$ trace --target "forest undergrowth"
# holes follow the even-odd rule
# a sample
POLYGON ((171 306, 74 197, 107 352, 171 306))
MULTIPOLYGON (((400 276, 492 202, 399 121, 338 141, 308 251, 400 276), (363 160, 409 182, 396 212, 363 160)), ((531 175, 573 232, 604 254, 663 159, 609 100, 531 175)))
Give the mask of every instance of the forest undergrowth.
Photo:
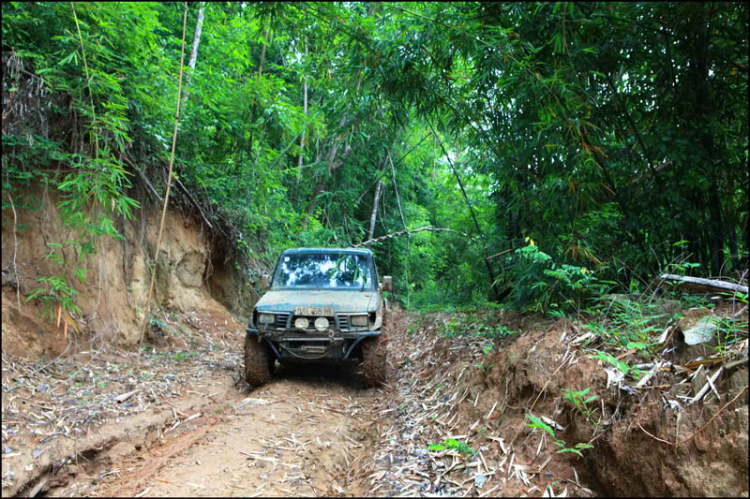
POLYGON ((438 493, 484 495, 667 495, 746 495, 747 453, 747 310, 744 298, 718 302, 681 293, 649 300, 619 296, 600 299, 580 314, 555 320, 532 314, 479 308, 443 312, 413 312, 398 333, 400 350, 394 362, 393 382, 396 387, 382 412, 396 411, 385 421, 377 420, 377 428, 392 427, 386 432, 373 430, 372 459, 362 467, 371 474, 362 487, 374 487, 386 494, 438 493), (687 346, 683 333, 708 316, 717 323, 717 336, 709 346, 687 346), (388 456, 398 464, 381 473, 376 470, 388 456))

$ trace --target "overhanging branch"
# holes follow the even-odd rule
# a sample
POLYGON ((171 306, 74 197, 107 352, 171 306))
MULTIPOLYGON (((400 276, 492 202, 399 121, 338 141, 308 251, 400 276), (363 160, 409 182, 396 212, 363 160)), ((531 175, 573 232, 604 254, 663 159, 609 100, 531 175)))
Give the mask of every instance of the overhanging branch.
POLYGON ((429 226, 425 226, 420 228, 400 231, 376 238, 369 239, 366 241, 357 244, 352 247, 366 246, 372 243, 377 242, 388 239, 398 236, 417 232, 426 231, 430 231, 435 232, 440 231, 444 231, 456 233, 468 238, 471 238, 471 236, 465 233, 460 232, 452 229, 446 228, 437 228, 429 226))

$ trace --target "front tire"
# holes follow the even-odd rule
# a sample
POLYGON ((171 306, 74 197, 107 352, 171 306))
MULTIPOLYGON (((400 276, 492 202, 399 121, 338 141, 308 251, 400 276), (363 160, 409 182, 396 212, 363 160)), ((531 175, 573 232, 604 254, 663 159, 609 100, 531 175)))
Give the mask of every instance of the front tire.
POLYGON ((387 356, 386 345, 380 337, 363 339, 362 346, 362 357, 361 370, 364 383, 367 387, 373 387, 382 385, 385 381, 386 375, 386 365, 387 356))
POLYGON ((260 386, 270 381, 273 363, 275 360, 267 343, 261 342, 258 336, 247 334, 245 341, 244 357, 245 367, 245 379, 248 384, 255 386, 260 386))

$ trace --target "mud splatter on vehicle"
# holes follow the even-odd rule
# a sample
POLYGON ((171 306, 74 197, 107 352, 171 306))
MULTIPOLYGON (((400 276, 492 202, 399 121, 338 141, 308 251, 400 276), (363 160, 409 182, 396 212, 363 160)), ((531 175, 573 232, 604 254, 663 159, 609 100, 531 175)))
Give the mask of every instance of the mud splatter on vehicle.
POLYGON ((256 305, 248 325, 245 346, 245 378, 249 384, 257 386, 269 382, 277 359, 282 363, 356 362, 360 364, 364 382, 370 386, 379 385, 385 380, 386 346, 381 330, 386 308, 381 292, 390 290, 391 278, 386 276, 380 283, 372 252, 367 249, 339 249, 301 248, 284 251, 279 257, 268 291, 256 305))

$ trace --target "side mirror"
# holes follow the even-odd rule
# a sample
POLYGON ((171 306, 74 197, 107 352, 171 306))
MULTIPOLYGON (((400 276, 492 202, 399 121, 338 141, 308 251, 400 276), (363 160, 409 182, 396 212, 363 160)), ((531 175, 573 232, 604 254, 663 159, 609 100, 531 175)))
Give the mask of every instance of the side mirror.
POLYGON ((381 288, 382 291, 391 291, 392 289, 392 277, 390 276, 384 276, 381 288))

